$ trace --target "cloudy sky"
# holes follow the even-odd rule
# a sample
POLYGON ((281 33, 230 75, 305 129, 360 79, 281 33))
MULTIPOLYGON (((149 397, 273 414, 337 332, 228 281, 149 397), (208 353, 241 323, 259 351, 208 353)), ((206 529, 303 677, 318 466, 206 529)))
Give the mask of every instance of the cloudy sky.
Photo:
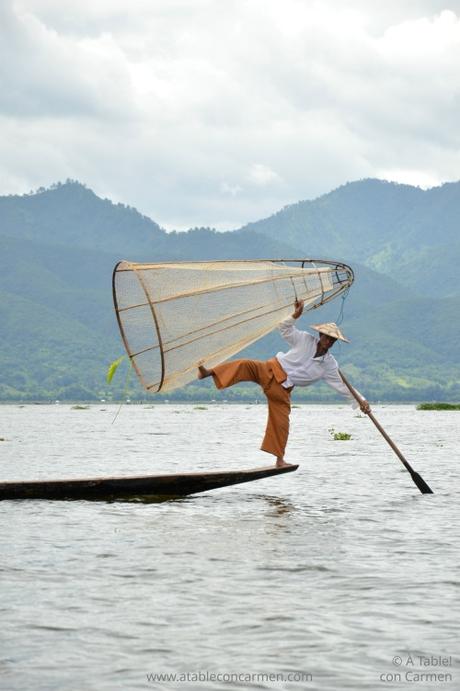
POLYGON ((0 0, 0 194, 21 193, 68 178, 79 179, 100 195, 134 206, 169 230, 204 225, 228 230, 268 215, 287 204, 323 194, 345 182, 366 177, 378 177, 427 187, 460 178, 460 0, 144 0, 0 0))

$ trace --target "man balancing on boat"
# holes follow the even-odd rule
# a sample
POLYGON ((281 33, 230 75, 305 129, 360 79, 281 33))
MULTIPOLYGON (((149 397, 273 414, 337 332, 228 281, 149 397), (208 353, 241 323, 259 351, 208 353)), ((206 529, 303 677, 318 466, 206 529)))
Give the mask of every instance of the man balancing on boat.
MULTIPOLYGON (((198 369, 198 380, 212 376, 217 389, 226 388, 243 381, 250 381, 260 384, 268 400, 268 418, 266 430, 261 449, 275 456, 277 468, 290 465, 283 460, 289 432, 290 398, 294 386, 308 386, 318 381, 324 381, 334 389, 344 396, 351 399, 354 409, 359 405, 341 379, 336 359, 328 352, 337 339, 349 343, 335 323, 316 324, 311 327, 319 333, 319 338, 298 329, 293 324, 303 313, 304 301, 296 300, 294 314, 279 324, 279 332, 292 348, 286 353, 280 352, 274 357, 267 361, 243 359, 226 362, 209 369, 201 364, 198 369)), ((369 403, 361 396, 360 408, 364 413, 370 412, 369 403)))

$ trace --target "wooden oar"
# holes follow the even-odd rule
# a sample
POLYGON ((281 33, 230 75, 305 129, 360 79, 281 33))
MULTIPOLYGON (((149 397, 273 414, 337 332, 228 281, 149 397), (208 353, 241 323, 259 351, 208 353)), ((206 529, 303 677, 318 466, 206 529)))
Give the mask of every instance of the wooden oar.
MULTIPOLYGON (((391 439, 374 416, 371 411, 365 412, 371 420, 399 458, 411 476, 413 481, 422 494, 434 493, 431 489, 419 474, 414 470, 393 441, 391 439)), ((344 374, 339 370, 340 375, 343 381, 357 402, 361 404, 362 400, 358 395, 356 391, 348 381, 344 374)))

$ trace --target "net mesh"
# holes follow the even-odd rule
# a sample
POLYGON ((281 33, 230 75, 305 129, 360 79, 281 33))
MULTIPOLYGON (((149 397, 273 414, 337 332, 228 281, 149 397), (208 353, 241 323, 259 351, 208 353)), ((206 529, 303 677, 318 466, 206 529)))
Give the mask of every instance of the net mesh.
POLYGON ((143 387, 150 392, 166 392, 185 385, 196 378, 198 363, 213 367, 273 330, 280 322, 292 313, 295 299, 304 299, 306 310, 316 308, 348 289, 353 280, 353 272, 347 265, 321 260, 249 260, 245 261, 226 261, 140 264, 124 261, 116 265, 113 276, 113 295, 119 325, 125 347, 143 387))

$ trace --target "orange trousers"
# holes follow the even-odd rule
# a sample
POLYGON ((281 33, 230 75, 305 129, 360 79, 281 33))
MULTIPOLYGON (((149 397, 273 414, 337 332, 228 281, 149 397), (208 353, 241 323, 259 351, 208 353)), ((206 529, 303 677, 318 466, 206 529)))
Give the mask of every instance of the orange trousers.
POLYGON ((283 457, 289 433, 290 393, 293 387, 285 388, 281 384, 288 377, 275 357, 267 361, 248 360, 242 359, 220 364, 212 369, 212 373, 215 384, 218 389, 226 388, 243 381, 251 381, 260 385, 264 392, 268 402, 268 419, 264 438, 261 446, 261 450, 279 457, 283 457))

